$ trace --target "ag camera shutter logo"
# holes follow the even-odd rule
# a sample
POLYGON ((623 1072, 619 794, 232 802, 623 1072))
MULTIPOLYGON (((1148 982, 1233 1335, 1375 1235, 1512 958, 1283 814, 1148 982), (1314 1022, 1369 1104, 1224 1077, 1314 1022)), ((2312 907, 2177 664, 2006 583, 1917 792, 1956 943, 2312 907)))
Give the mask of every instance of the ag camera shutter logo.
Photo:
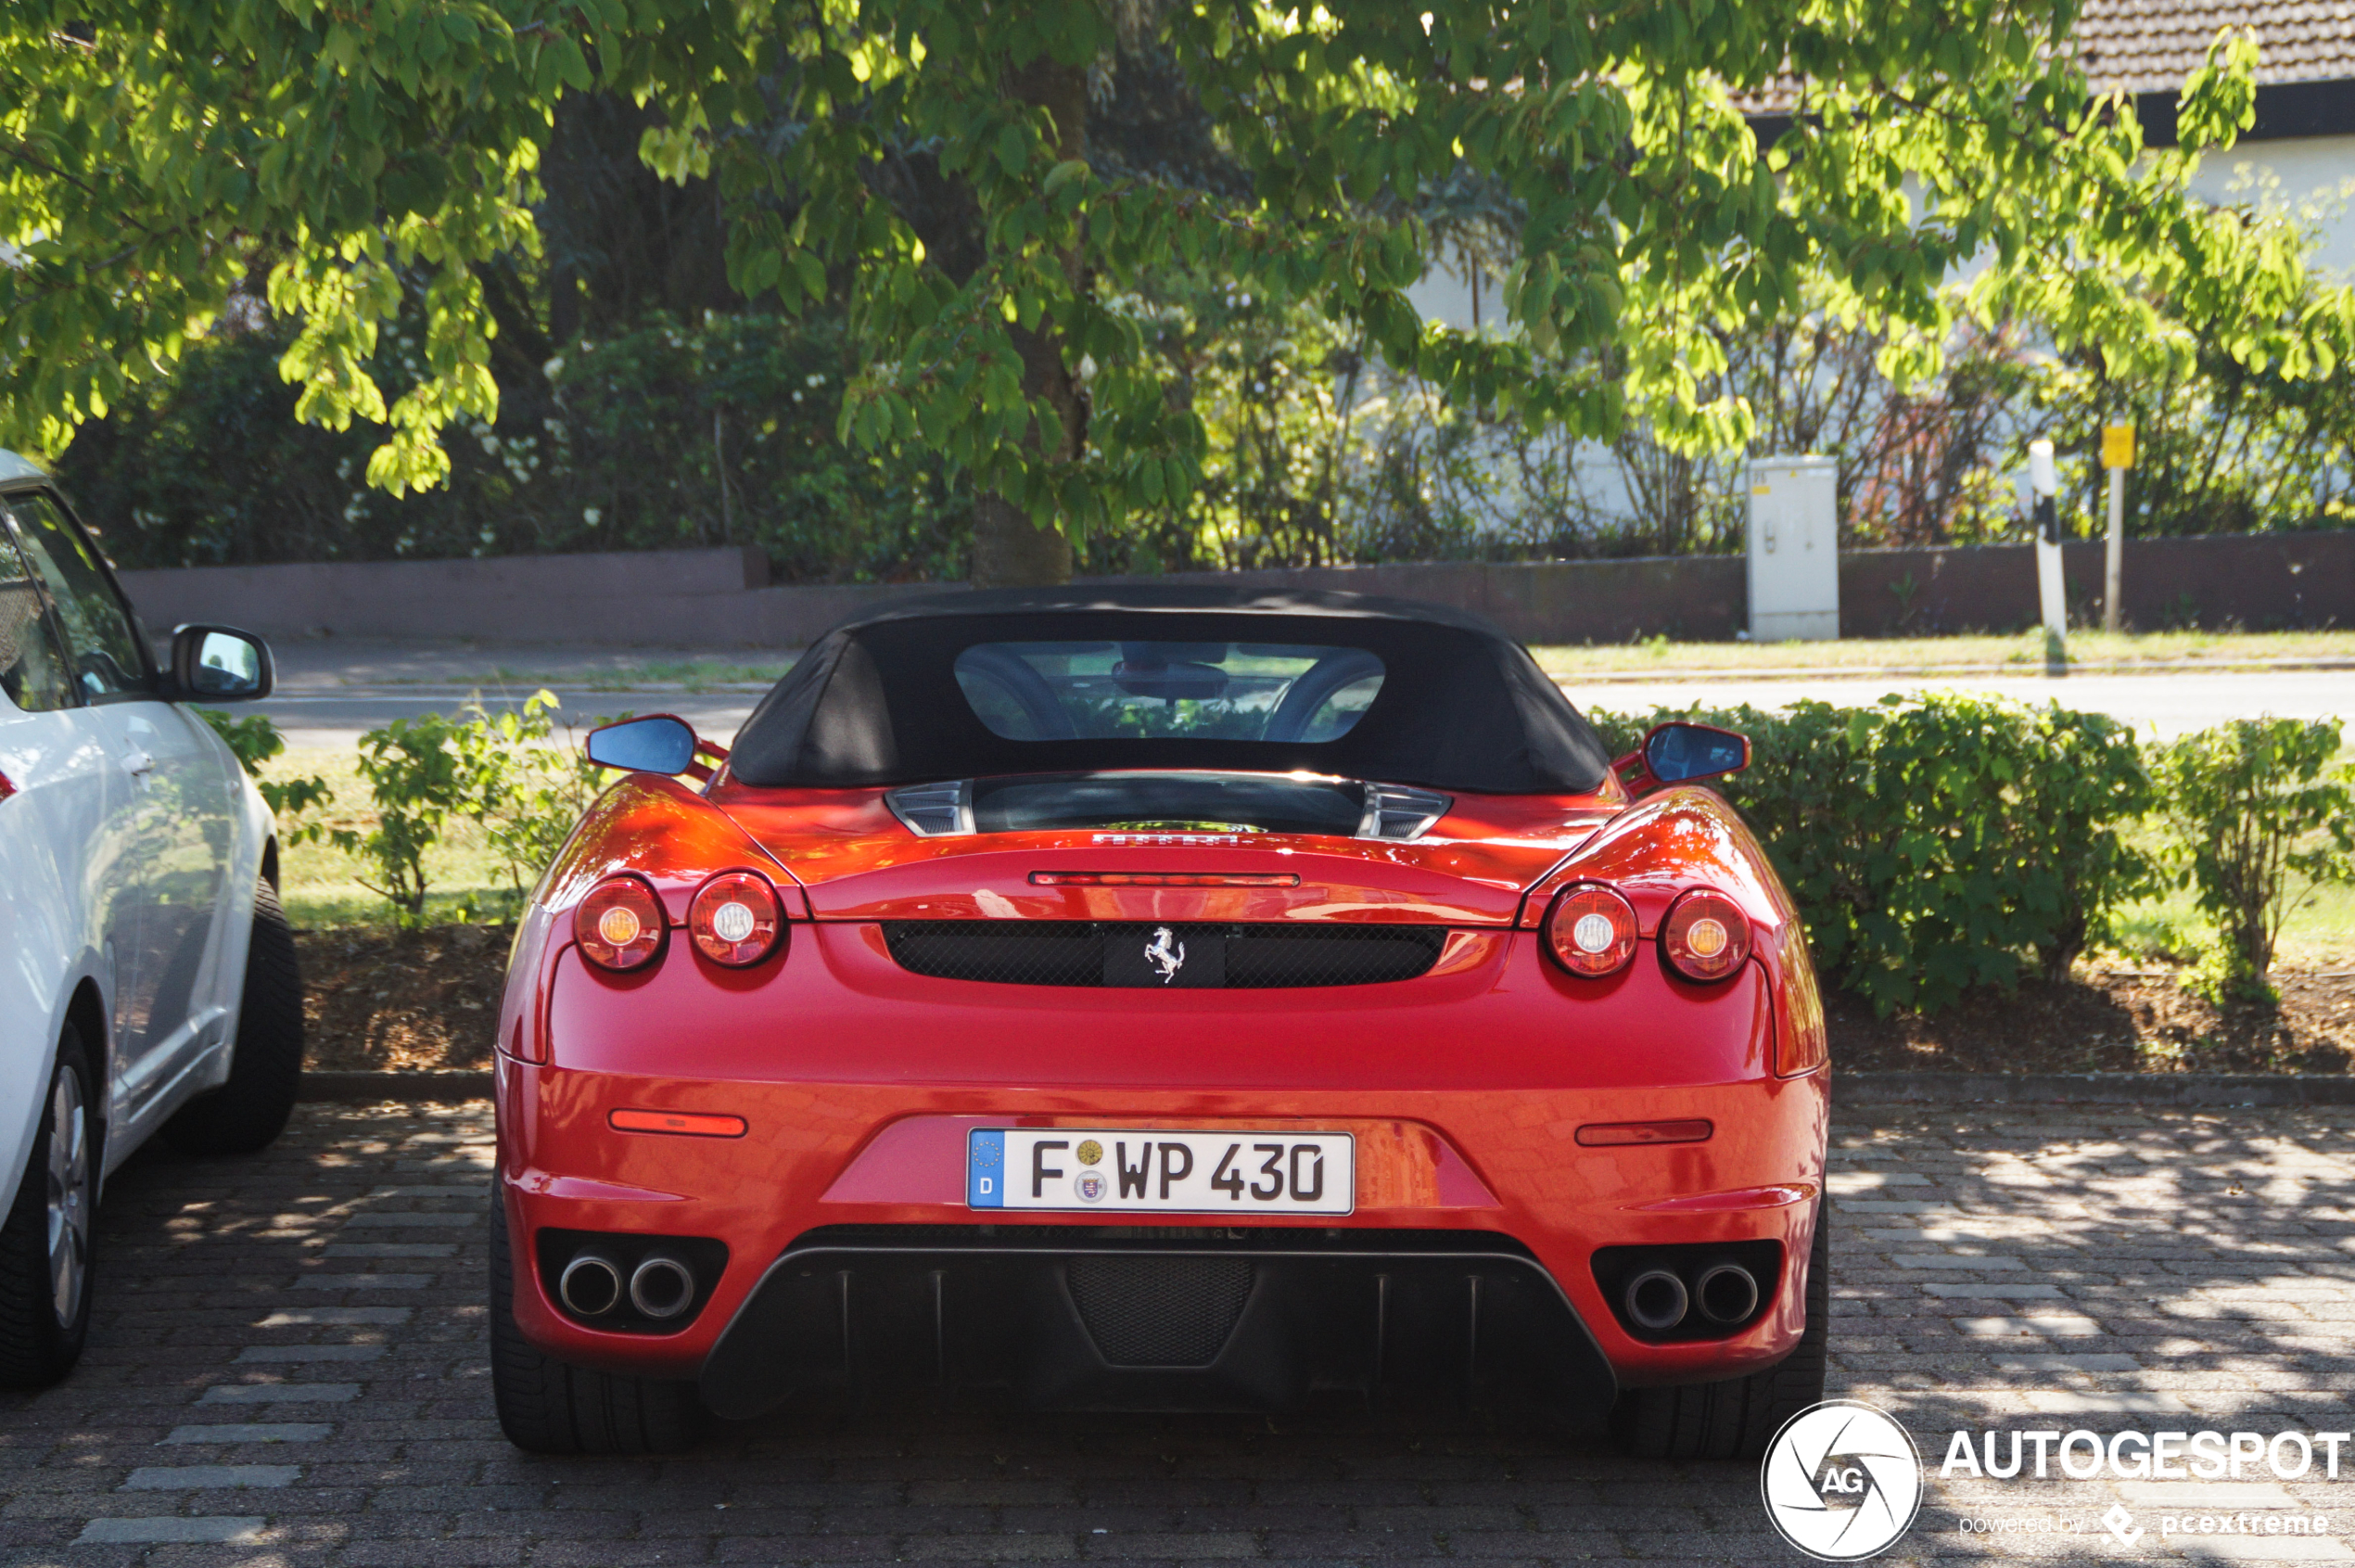
POLYGON ((1835 1400, 1817 1404, 1788 1421, 1769 1445, 1761 1472, 1762 1499, 1772 1524, 1788 1543, 1808 1556, 1826 1562, 1855 1562, 1877 1555, 1903 1536, 1917 1514, 1923 1493, 1923 1464, 1909 1434, 1890 1416, 1859 1401, 1835 1400))

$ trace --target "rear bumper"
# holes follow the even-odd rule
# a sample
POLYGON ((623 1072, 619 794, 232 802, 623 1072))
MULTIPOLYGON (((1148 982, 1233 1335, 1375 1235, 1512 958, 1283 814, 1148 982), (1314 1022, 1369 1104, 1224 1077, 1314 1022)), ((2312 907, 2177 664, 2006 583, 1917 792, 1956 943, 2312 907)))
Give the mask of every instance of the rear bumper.
POLYGON ((1003 1388, 1031 1406, 1103 1409, 1272 1409, 1294 1407, 1318 1391, 1343 1390, 1370 1398, 1443 1396, 1480 1402, 1532 1398, 1548 1410, 1601 1419, 1618 1389, 1610 1366, 1553 1280, 1522 1248, 1476 1231, 1332 1232, 1266 1230, 1169 1239, 1106 1227, 846 1227, 811 1233, 769 1268, 717 1343, 699 1377, 704 1402, 724 1417, 756 1416, 798 1391, 885 1384, 1003 1388))
POLYGON ((552 961, 546 1000, 523 1019, 553 1062, 498 1058, 501 1191, 519 1241, 549 1230, 708 1239, 725 1246, 726 1268, 680 1328, 608 1332, 559 1311, 528 1243, 517 1246, 516 1321, 527 1338, 570 1363, 704 1382, 720 1409, 742 1409, 754 1395, 915 1367, 954 1382, 996 1382, 1050 1403, 1159 1404, 1174 1396, 1072 1329, 1071 1259, 1158 1228, 1173 1238, 1217 1218, 1096 1215, 1088 1244, 1007 1245, 1001 1214, 966 1207, 961 1157, 972 1126, 1351 1130, 1359 1149, 1356 1210, 1344 1219, 1264 1219, 1249 1230, 1255 1307, 1217 1377, 1190 1376, 1180 1404, 1277 1404, 1316 1386, 1393 1387, 1399 1335, 1368 1328, 1388 1291, 1442 1346, 1429 1377, 1479 1390, 1494 1378, 1539 1378, 1573 1407, 1625 1386, 1718 1379, 1780 1361, 1803 1329, 1804 1269, 1820 1195, 1828 1106, 1827 1077, 1773 1077, 1774 1001, 1757 972, 1703 992, 1641 962, 1601 985, 1575 987, 1537 957, 1534 933, 1502 934, 1467 968, 1394 985, 1281 992, 1082 993, 917 978, 897 970, 859 928, 796 927, 786 961, 746 975, 706 971, 678 954, 644 980, 608 983, 566 952, 552 961), (1764 1243, 1786 1260, 1757 1318, 1723 1336, 1654 1342, 1628 1331, 1596 1278, 1602 1248, 1764 1243), (1577 1138, 1589 1124, 1687 1119, 1712 1123, 1707 1142, 1598 1148, 1577 1138), (742 1139, 617 1132, 617 1109, 730 1115, 748 1124, 742 1139), (842 1227, 926 1227, 929 1238, 847 1241, 842 1227), (1427 1236, 1472 1237, 1434 1262, 1427 1236))

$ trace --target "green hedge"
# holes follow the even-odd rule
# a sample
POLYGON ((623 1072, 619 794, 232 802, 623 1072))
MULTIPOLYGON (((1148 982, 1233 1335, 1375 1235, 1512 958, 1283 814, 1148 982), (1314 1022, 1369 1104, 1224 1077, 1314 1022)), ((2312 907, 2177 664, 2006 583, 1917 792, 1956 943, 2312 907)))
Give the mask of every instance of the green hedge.
POLYGON ((2221 1001, 2234 998, 2268 1002, 2277 998, 2267 977, 2283 922, 2323 884, 2346 882, 2355 872, 2355 793, 2349 790, 2350 769, 2334 765, 2340 747, 2340 727, 2336 721, 2260 719, 2234 721, 2158 747, 2151 758, 2164 816, 2177 838, 2183 882, 2196 889, 2197 905, 2216 926, 2216 937, 2194 978, 2195 988, 2221 1001))
POLYGON ((2216 999, 2272 1000, 2267 973, 2282 921, 2320 885, 2355 879, 2355 770, 2335 764, 2341 738, 2336 722, 2257 718, 2139 749, 2129 727, 2105 715, 1936 691, 1851 708, 1805 700, 1780 713, 1746 707, 1590 714, 1618 754, 1632 750, 1653 723, 1683 718, 1740 731, 1754 742, 1751 767, 1718 784, 1753 826, 1799 907, 1823 977, 1886 1013, 1900 1006, 1935 1013, 1975 986, 2012 987, 2027 972, 2059 981, 2082 950, 2107 938, 2126 904, 2170 886, 2190 887, 2217 929, 2191 987, 2216 999))
MULTIPOLYGON (((629 334, 569 343, 540 363, 502 363, 498 422, 451 428, 444 440, 453 465, 447 485, 396 498, 363 482, 369 454, 385 432, 362 423, 339 431, 295 422, 296 392, 276 372, 289 329, 274 322, 196 344, 174 374, 78 432, 58 461, 58 475, 121 567, 151 567, 302 561, 438 558, 751 543, 764 548, 779 581, 952 580, 966 575, 970 505, 958 481, 927 452, 862 455, 834 437, 843 388, 858 368, 836 319, 793 321, 749 312, 689 323, 655 315, 629 334)), ((397 396, 415 358, 414 325, 404 319, 387 333, 370 369, 397 396)))
MULTIPOLYGON (((1683 718, 1740 731, 1754 743, 1751 767, 1718 784, 1750 822, 1797 902, 1824 979, 1888 1010, 1938 1011, 1977 986, 2012 987, 2027 972, 2059 980, 2127 904, 2170 884, 2192 886, 2218 931, 2195 985, 2215 995, 2270 996, 2265 975, 2282 919, 2316 883, 2355 876, 2355 804, 2335 723, 2245 720, 2141 752, 2128 727, 2107 716, 1950 693, 1929 693, 1854 708, 1804 701, 1781 713, 1743 707, 1589 714, 1618 754, 1633 750, 1652 724, 1683 718), (2165 829, 2165 848, 2147 853, 2127 836, 2147 820, 2165 829)), ((476 822, 505 865, 516 901, 537 877, 604 780, 550 724, 554 697, 542 692, 516 714, 411 720, 363 735, 356 762, 376 818, 369 832, 329 831, 310 817, 330 798, 317 778, 264 784, 288 843, 324 837, 361 860, 398 920, 423 917, 426 854, 454 818, 476 822)), ((206 713, 255 773, 283 745, 268 720, 206 713)))
POLYGON ((1864 996, 1883 1012, 1901 1006, 1935 1012, 1975 985, 2011 986, 2030 964, 2056 979, 2105 928, 2113 911, 2155 886, 2155 866, 2120 835, 2151 806, 2149 777, 2129 729, 2107 716, 1935 692, 1857 708, 1804 701, 1781 713, 1744 707, 1592 715, 1618 752, 1631 750, 1652 723, 1681 717, 1740 731, 1753 741, 1753 765, 1721 786, 1756 831, 1802 912, 1816 962, 1828 982, 1864 996))

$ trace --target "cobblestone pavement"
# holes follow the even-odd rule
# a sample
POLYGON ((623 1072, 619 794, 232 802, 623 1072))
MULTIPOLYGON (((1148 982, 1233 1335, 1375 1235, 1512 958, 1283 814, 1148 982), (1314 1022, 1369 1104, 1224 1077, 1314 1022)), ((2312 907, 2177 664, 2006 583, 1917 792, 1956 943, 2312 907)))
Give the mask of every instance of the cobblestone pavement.
MULTIPOLYGON (((843 1410, 722 1429, 689 1457, 650 1462, 530 1459, 505 1447, 491 1419, 482 1339, 487 1109, 309 1107, 269 1155, 206 1164, 145 1153, 116 1179, 104 1213, 102 1319, 79 1373, 39 1396, 0 1395, 0 1564, 558 1564, 1082 1562, 1801 1561, 1767 1530, 1752 1465, 1642 1465, 1546 1434, 1465 1418, 1014 1418, 970 1408, 843 1410)), ((1953 1429, 2343 1431, 2355 1373, 2355 1110, 1871 1109, 1845 1114, 1835 1130, 1835 1390, 1899 1414, 1934 1470, 1922 1514, 1888 1561, 1944 1556, 2259 1562, 2355 1557, 2355 1450, 2342 1480, 2276 1480, 2260 1464, 2233 1483, 1935 1480, 1953 1429), (2129 1548, 2095 1522, 2115 1504, 2144 1532, 2129 1548), (2265 1524, 2321 1515, 2328 1536, 2266 1536, 2265 1524), (2228 1533, 2183 1536, 2181 1519, 2204 1514, 2228 1533)))

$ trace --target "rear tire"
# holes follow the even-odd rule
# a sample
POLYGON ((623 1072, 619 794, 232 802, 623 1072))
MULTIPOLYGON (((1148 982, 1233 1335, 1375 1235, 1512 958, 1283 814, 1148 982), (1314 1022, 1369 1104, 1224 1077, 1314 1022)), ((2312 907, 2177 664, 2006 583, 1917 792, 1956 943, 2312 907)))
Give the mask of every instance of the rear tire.
POLYGON ((532 1453, 637 1455, 680 1453, 694 1445, 704 1413, 691 1383, 629 1376, 570 1366, 541 1352, 525 1339, 515 1322, 513 1262, 503 1204, 495 1192, 491 1201, 490 1280, 494 1401, 502 1430, 514 1446, 532 1453))
POLYGON ((0 1386, 32 1390, 57 1383, 73 1368, 86 1342, 91 1308, 99 1142, 90 1065, 77 1030, 69 1025, 62 1033, 39 1128, 28 1152, 27 1166, 0 1230, 0 1386))
POLYGON ((1738 1378, 1691 1385, 1631 1389, 1623 1394, 1612 1412, 1611 1432, 1617 1445, 1633 1458, 1673 1460, 1758 1459, 1784 1422, 1824 1398, 1828 1344, 1829 1271, 1827 1213, 1819 1205, 1804 1294, 1805 1326, 1793 1354, 1776 1366, 1738 1378))
POLYGON ((256 888, 252 931, 230 1073, 224 1084, 187 1103, 162 1128, 163 1137, 181 1154, 197 1156, 251 1154, 268 1146, 283 1130, 298 1096, 304 1045, 302 990, 294 941, 275 889, 263 878, 256 888))

